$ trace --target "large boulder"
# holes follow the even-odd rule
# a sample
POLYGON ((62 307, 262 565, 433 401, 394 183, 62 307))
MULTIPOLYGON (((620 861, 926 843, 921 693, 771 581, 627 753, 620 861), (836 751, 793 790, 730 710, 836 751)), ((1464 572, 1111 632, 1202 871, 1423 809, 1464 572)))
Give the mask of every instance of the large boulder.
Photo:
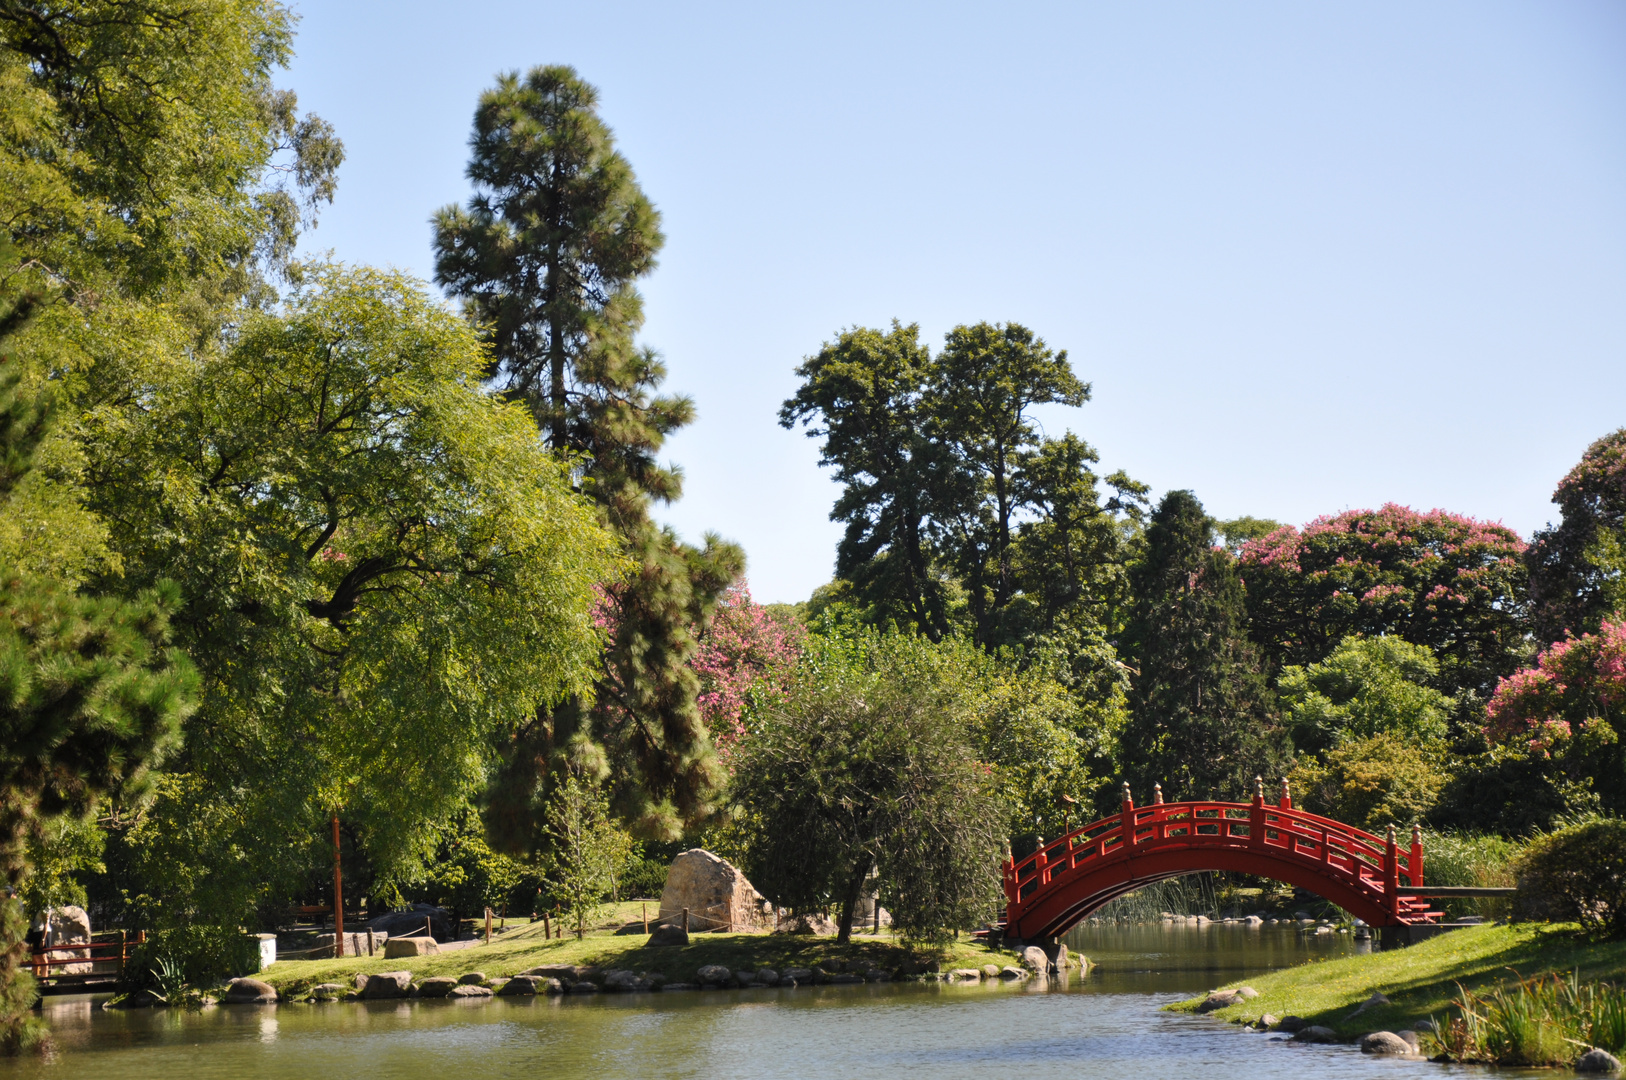
POLYGON ((417 903, 408 908, 387 913, 370 920, 367 925, 371 929, 388 933, 391 937, 423 935, 427 923, 430 935, 437 941, 452 941, 456 935, 456 921, 451 912, 446 909, 423 903, 417 903))
POLYGON ((383 958, 390 959, 436 954, 440 951, 436 942, 432 937, 404 937, 392 938, 384 943, 383 958))
POLYGON ((498 996, 535 996, 538 990, 538 986, 544 981, 541 976, 519 975, 508 980, 497 992, 498 996))
POLYGON ((88 948, 92 933, 89 915, 81 908, 74 905, 49 908, 43 916, 34 921, 33 930, 37 934, 41 949, 50 953, 50 959, 57 961, 84 958, 85 962, 51 967, 51 973, 55 975, 82 975, 92 973, 93 969, 88 948))
POLYGON ((1576 1061, 1575 1070, 1580 1073, 1591 1074, 1620 1074, 1622 1067, 1620 1060, 1608 1052, 1599 1048, 1591 1048, 1576 1061))
POLYGON ((437 976, 423 979, 419 986, 419 996, 423 998, 435 998, 446 997, 455 986, 459 985, 458 980, 448 976, 437 976))
POLYGON ((1027 946, 1022 953, 1022 964, 1039 974, 1045 974, 1049 972, 1051 967, 1050 959, 1043 949, 1037 946, 1027 946))
POLYGON ((731 981, 733 973, 726 967, 722 965, 708 965, 700 967, 695 978, 702 986, 722 986, 727 984, 731 981))
POLYGON ((822 914, 807 914, 792 917, 785 920, 777 927, 776 932, 790 934, 808 934, 822 936, 835 936, 840 929, 833 920, 822 914))
POLYGON ((493 991, 489 987, 473 984, 460 984, 449 990, 448 997, 465 1000, 489 998, 493 996, 493 991))
POLYGON ((366 1000, 392 999, 406 997, 410 993, 412 975, 411 971, 394 971, 368 975, 365 985, 361 987, 361 997, 366 1000))
POLYGON ((269 984, 259 980, 250 978, 236 978, 230 982, 222 999, 229 1004, 275 1004, 278 999, 276 989, 269 984))
POLYGON ((1408 1055, 1416 1053, 1416 1048, 1397 1034, 1386 1031, 1377 1031, 1365 1035, 1360 1042, 1360 1048, 1363 1053, 1383 1055, 1408 1055))
POLYGON ((690 931, 747 932, 773 928, 772 908, 740 871, 729 862, 706 850, 697 848, 680 853, 670 867, 660 901, 660 919, 664 923, 681 925, 684 908, 690 910, 690 931))

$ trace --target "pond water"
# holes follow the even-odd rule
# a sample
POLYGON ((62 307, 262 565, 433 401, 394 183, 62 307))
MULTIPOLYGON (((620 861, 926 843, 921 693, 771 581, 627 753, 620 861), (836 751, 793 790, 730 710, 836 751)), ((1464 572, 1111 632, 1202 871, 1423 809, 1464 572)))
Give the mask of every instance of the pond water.
MULTIPOLYGON (((317 1077, 365 1077, 369 1080, 440 1080, 525 1074, 761 1080, 797 1077, 955 1077, 1019 1075, 1025 1079, 1116 1080, 1126 1077, 1298 1080, 1303 1076, 1449 1080, 1488 1071, 1364 1057, 1353 1048, 1292 1046, 1218 1022, 1164 1013, 1157 1006, 1250 974, 1356 949, 1347 935, 1302 936, 1290 928, 1103 926, 1077 928, 1068 943, 1100 965, 1087 977, 1017 985, 894 984, 556 998, 215 1008, 204 1011, 105 1011, 89 996, 46 998, 44 1013, 60 1049, 54 1062, 26 1059, 0 1063, 0 1077, 113 1078, 120 1080, 306 1080, 317 1077)), ((1522 1074, 1498 1069, 1498 1079, 1522 1074)))

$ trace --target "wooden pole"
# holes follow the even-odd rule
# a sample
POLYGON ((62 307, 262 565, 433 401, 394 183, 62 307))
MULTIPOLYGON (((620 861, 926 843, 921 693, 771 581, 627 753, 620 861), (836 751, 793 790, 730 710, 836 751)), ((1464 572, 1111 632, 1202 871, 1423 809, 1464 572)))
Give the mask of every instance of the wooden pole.
POLYGON ((641 904, 642 910, 643 929, 645 934, 648 934, 649 930, 648 924, 647 901, 641 904))
POLYGON ((332 817, 334 864, 333 876, 334 880, 334 895, 333 899, 335 927, 335 957, 345 956, 342 896, 342 879, 339 817, 335 811, 332 817))
POLYGON ((485 906, 485 944, 490 945, 492 936, 492 910, 489 906, 485 906))
POLYGON ((550 917, 549 912, 545 911, 541 913, 544 924, 544 939, 551 939, 552 935, 550 917))
POLYGON ((683 907, 683 929, 686 935, 690 932, 690 909, 687 907, 683 907))

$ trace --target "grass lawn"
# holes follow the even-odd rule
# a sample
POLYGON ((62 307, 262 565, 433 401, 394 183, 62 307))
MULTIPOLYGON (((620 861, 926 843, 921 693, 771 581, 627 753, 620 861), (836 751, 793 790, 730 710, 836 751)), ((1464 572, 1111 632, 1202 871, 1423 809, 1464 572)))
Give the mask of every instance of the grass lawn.
MULTIPOLYGON (((1488 925, 1445 933, 1414 946, 1309 963, 1246 980, 1261 996, 1209 1014, 1220 1019, 1252 1021, 1266 1012, 1278 1018, 1294 1014, 1350 1037, 1374 1030, 1402 1030, 1431 1015, 1443 1022, 1459 982, 1468 989, 1513 977, 1579 970, 1582 980, 1619 980, 1626 972, 1626 942, 1594 943, 1577 938, 1572 928, 1527 925, 1488 925), (1347 1015, 1378 990, 1392 1001, 1388 1006, 1375 1007, 1352 1019, 1347 1015)), ((1177 1011, 1194 1011, 1201 997, 1169 1006, 1177 1011)))
MULTIPOLYGON (((641 917, 638 903, 609 905, 608 918, 579 941, 568 931, 563 939, 545 939, 542 923, 532 923, 493 938, 492 943, 429 956, 389 959, 369 957, 313 960, 279 960, 257 977, 290 994, 324 982, 349 983, 356 974, 410 969, 416 978, 481 971, 489 978, 509 976, 543 964, 578 964, 663 974, 672 982, 692 982, 699 967, 718 963, 731 969, 805 967, 840 957, 859 967, 896 968, 908 954, 889 933, 855 935, 850 945, 839 947, 834 938, 802 935, 695 933, 688 947, 648 948, 644 933, 616 934, 615 929, 641 917)), ((945 968, 1018 963, 1018 956, 964 938, 933 954, 945 968)))

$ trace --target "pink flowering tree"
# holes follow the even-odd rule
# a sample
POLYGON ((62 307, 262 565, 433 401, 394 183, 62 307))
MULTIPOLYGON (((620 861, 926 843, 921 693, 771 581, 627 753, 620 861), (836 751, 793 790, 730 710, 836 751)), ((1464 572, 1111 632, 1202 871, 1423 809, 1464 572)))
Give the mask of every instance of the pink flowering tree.
POLYGON ((766 607, 754 602, 743 580, 725 592, 701 638, 693 666, 701 681, 697 703, 725 766, 734 747, 744 733, 746 711, 753 696, 781 691, 799 655, 805 631, 795 620, 775 618, 766 607))
POLYGON ((1440 689, 1450 692, 1468 687, 1488 696, 1499 678, 1515 670, 1524 633, 1521 623, 1525 584, 1524 543, 1512 528, 1438 510, 1422 513, 1393 503, 1379 509, 1350 511, 1317 519, 1299 530, 1288 526, 1245 544, 1239 557, 1251 621, 1250 634, 1275 665, 1320 663, 1344 637, 1390 635, 1430 648, 1441 662, 1440 689))
POLYGON ((1621 734, 1626 731, 1626 619, 1605 619, 1598 632, 1564 639, 1541 653, 1535 665, 1502 679, 1488 705, 1486 734, 1494 744, 1562 763, 1575 779, 1588 781, 1603 805, 1617 813, 1626 808, 1626 759, 1622 755, 1621 734))

